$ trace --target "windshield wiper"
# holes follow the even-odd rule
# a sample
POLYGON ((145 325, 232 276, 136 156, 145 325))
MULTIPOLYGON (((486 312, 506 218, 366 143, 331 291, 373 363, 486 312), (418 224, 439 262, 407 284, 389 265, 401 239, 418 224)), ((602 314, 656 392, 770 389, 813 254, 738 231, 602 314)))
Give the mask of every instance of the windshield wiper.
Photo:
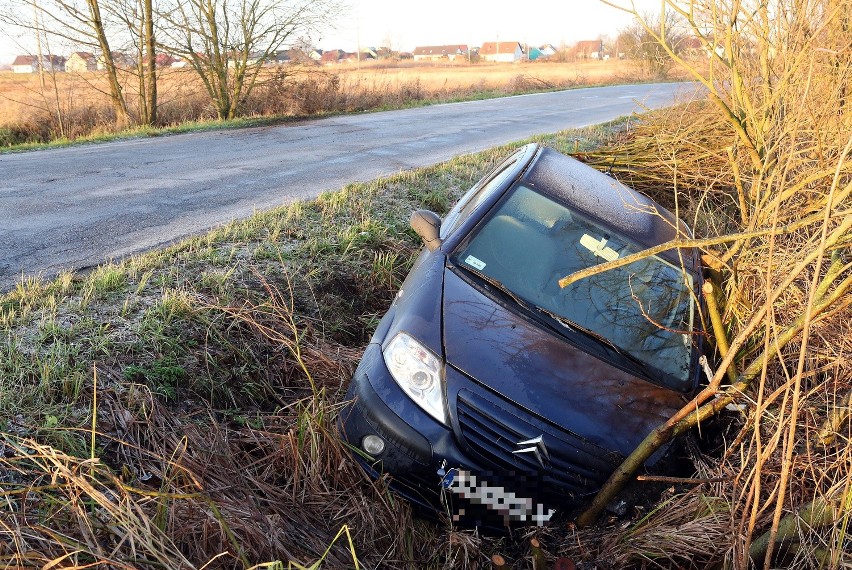
POLYGON ((515 292, 511 291, 508 287, 498 280, 474 268, 463 265, 457 263, 453 263, 454 267, 461 268, 471 273, 508 296, 514 300, 515 302, 528 310, 534 308, 529 302, 518 296, 515 292))
POLYGON ((547 315, 567 329, 581 334, 610 349, 623 358, 629 361, 637 367, 641 373, 649 379, 653 379, 645 362, 635 356, 626 350, 618 346, 611 340, 606 337, 555 313, 552 311, 543 307, 535 306, 536 310, 547 315))

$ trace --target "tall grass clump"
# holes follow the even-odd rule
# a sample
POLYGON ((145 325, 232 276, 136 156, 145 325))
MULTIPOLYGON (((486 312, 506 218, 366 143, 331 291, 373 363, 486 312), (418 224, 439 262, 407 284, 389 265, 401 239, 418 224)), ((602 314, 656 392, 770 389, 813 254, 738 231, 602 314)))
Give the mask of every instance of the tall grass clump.
MULTIPOLYGON (((666 2, 662 3, 703 45, 710 65, 703 70, 680 58, 674 46, 665 45, 666 31, 632 12, 673 58, 702 85, 707 98, 645 118, 613 147, 587 154, 588 160, 610 170, 625 182, 660 197, 697 228, 696 237, 682 236, 673 246, 688 244, 700 247, 711 278, 704 294, 719 297, 724 325, 713 331, 720 357, 709 385, 646 441, 620 468, 578 522, 588 525, 658 445, 731 407, 737 418, 717 459, 697 458, 701 501, 729 505, 722 517, 717 509, 692 509, 696 492, 682 494, 664 508, 680 511, 678 519, 658 522, 673 531, 703 520, 708 525, 699 564, 721 564, 729 568, 776 567, 845 567, 852 563, 849 534, 852 511, 852 464, 849 450, 852 329, 852 231, 852 114, 848 105, 852 73, 852 4, 846 0, 806 0, 799 2, 666 2)), ((649 546, 634 541, 633 561, 647 559, 649 546)), ((655 561, 665 566, 682 567, 683 560, 655 561)))

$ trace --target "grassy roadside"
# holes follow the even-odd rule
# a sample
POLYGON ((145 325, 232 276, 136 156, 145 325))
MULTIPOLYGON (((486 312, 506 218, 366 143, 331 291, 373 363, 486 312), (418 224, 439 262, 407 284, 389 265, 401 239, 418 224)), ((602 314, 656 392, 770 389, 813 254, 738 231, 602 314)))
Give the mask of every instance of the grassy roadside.
MULTIPOLYGON (((199 120, 165 126, 142 126, 115 133, 101 133, 77 137, 73 139, 61 138, 44 143, 31 143, 0 145, 0 154, 59 148, 84 144, 92 144, 132 138, 155 137, 194 132, 235 129, 277 125, 321 119, 345 114, 377 112, 424 107, 434 105, 474 101, 538 93, 543 93, 574 89, 613 86, 621 83, 613 81, 567 87, 550 88, 544 87, 510 90, 491 89, 468 93, 461 93, 418 100, 410 100, 400 104, 392 104, 384 103, 376 107, 369 107, 352 111, 334 111, 303 115, 286 116, 246 117, 229 120, 199 120)), ((636 83, 646 83, 651 81, 632 81, 636 83)))
POLYGON ((142 126, 130 128, 119 132, 100 133, 76 137, 72 139, 63 137, 47 142, 36 142, 0 145, 0 153, 22 152, 55 148, 60 148, 82 144, 93 144, 125 139, 148 137, 155 137, 192 132, 245 128, 274 125, 305 120, 310 117, 252 117, 250 118, 240 118, 227 121, 207 120, 191 121, 175 125, 161 126, 142 126))
MULTIPOLYGON (((306 564, 323 559, 332 567, 351 567, 355 555, 365 566, 404 567, 421 560, 434 567, 474 566, 482 555, 478 539, 447 527, 413 520, 406 506, 384 490, 382 483, 370 484, 348 458, 332 430, 336 406, 372 329, 390 302, 421 246, 407 222, 410 211, 423 206, 441 213, 515 144, 367 183, 351 185, 313 200, 261 213, 159 251, 101 267, 81 278, 66 274, 51 282, 26 282, 0 298, 0 458, 0 540, 19 547, 0 551, 2 563, 25 566, 107 563, 137 567, 248 567, 274 560, 306 564)), ((590 148, 612 131, 604 125, 542 137, 538 140, 565 152, 590 148)))
MULTIPOLYGON (((174 109, 178 102, 196 101, 199 97, 198 89, 169 92, 177 88, 170 83, 179 82, 184 90, 195 79, 164 79, 165 102, 160 113, 163 126, 137 126, 118 132, 108 124, 88 124, 85 118, 76 116, 72 109, 66 110, 69 133, 57 135, 55 121, 44 109, 40 116, 20 120, 18 124, 0 124, 0 152, 18 152, 104 142, 118 139, 161 136, 189 132, 274 125, 352 113, 383 111, 563 90, 656 81, 631 68, 612 72, 607 75, 585 77, 579 69, 565 70, 558 79, 546 75, 547 81, 536 76, 558 65, 513 68, 512 73, 491 71, 488 66, 475 66, 468 71, 474 75, 466 82, 433 76, 435 70, 426 67, 423 78, 418 77, 415 70, 365 71, 366 76, 361 78, 355 70, 336 73, 313 69, 295 72, 281 85, 273 81, 263 84, 253 96, 245 111, 246 116, 226 121, 174 109), (404 81, 396 77, 394 73, 414 74, 404 81)), ((69 91, 68 98, 86 100, 93 93, 69 91)), ((0 82, 0 100, 18 98, 5 93, 0 82)), ((206 103, 196 103, 192 108, 206 108, 206 103)), ((109 109, 104 106, 101 115, 110 116, 109 109)), ((9 118, 19 112, 9 110, 9 118)), ((94 100, 91 105, 106 105, 94 100)))
MULTIPOLYGON (((255 117, 245 117, 228 120, 200 120, 165 126, 141 126, 114 133, 101 133, 77 137, 73 139, 61 138, 44 143, 0 144, 0 154, 59 148, 84 144, 102 143, 117 140, 148 137, 156 137, 193 132, 235 129, 279 125, 320 119, 347 114, 379 112, 424 107, 434 105, 474 101, 530 94, 552 92, 573 89, 604 87, 621 84, 617 81, 613 81, 567 87, 550 88, 546 87, 506 91, 506 90, 491 89, 469 93, 463 93, 418 100, 410 100, 400 104, 392 104, 384 103, 376 107, 371 107, 350 111, 335 111, 306 115, 255 117)), ((649 83, 650 81, 633 81, 633 83, 649 83)))

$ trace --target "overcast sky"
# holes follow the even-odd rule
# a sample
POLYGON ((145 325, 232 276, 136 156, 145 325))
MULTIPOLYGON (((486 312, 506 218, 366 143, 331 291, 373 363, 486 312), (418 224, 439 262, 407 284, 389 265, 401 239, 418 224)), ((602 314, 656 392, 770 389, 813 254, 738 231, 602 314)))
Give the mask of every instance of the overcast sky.
MULTIPOLYGON (((353 52, 358 45, 378 47, 390 41, 392 49, 409 51, 420 45, 464 44, 478 46, 487 41, 516 41, 533 45, 552 43, 558 47, 561 43, 570 45, 580 40, 594 39, 603 34, 613 36, 630 22, 631 17, 596 0, 535 0, 528 2, 501 0, 431 0, 424 2, 413 2, 402 0, 349 0, 349 9, 338 18, 336 29, 327 31, 314 39, 317 46, 323 49, 338 48, 353 52)), ((0 63, 10 63, 16 54, 24 52, 9 36, 10 30, 0 29, 0 63)), ((660 0, 634 0, 642 12, 659 10, 660 0)))

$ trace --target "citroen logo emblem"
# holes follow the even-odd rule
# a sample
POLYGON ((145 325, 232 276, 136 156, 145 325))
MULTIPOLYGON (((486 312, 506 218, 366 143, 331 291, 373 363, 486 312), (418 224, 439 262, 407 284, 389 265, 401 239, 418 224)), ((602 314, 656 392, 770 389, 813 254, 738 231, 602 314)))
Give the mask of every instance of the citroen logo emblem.
POLYGON ((549 462, 549 454, 543 440, 543 434, 531 439, 518 442, 516 444, 519 448, 512 452, 515 454, 530 454, 535 457, 542 468, 546 467, 547 462, 549 462))

